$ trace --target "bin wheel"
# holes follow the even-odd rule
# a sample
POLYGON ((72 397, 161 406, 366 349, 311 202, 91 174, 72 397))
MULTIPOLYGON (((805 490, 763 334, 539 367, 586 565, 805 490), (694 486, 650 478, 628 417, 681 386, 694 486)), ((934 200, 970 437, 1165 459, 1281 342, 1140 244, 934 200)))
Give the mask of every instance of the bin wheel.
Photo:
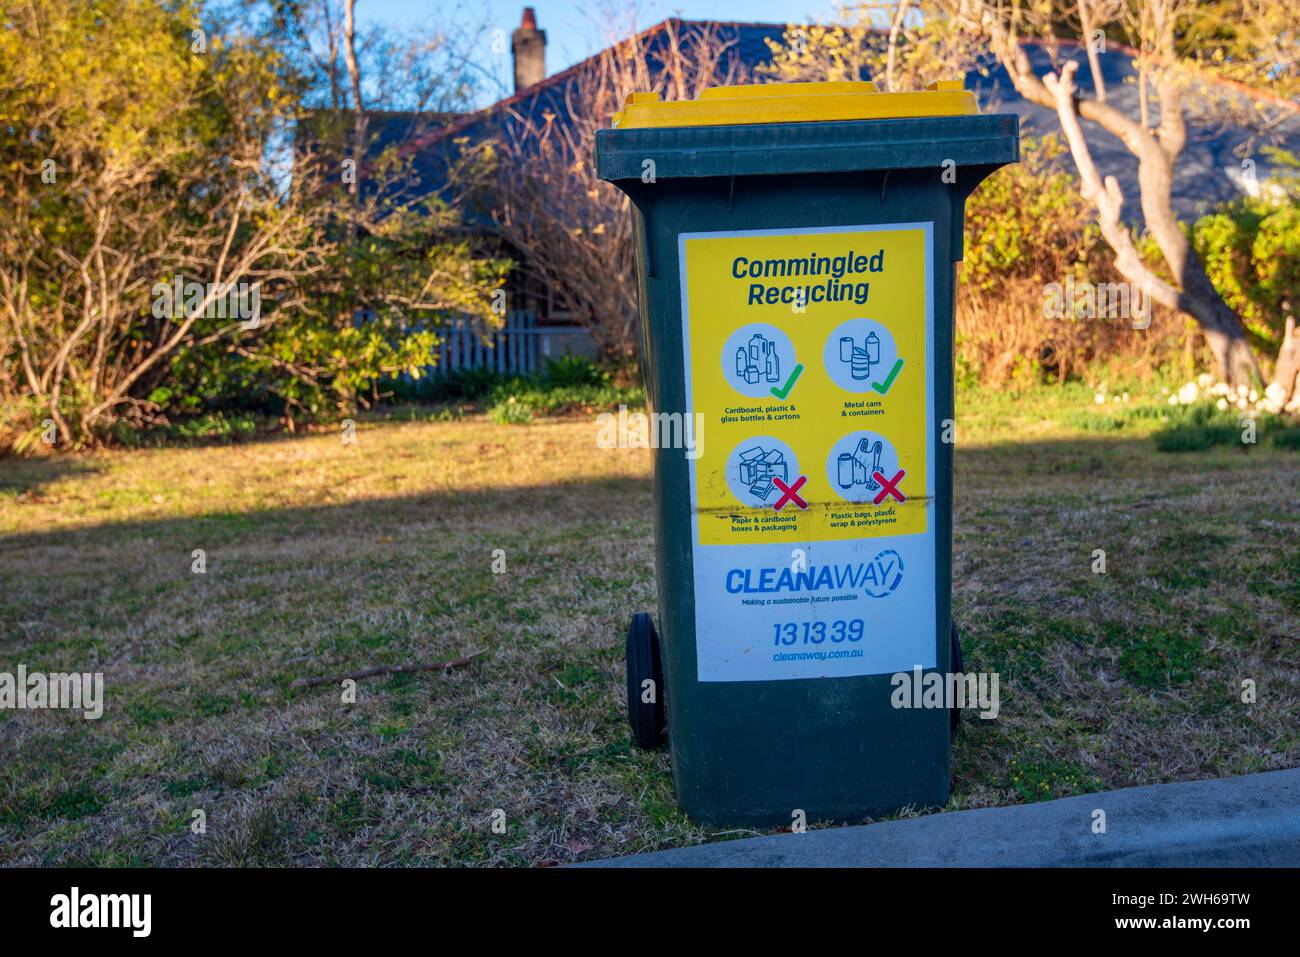
POLYGON ((659 641, 652 617, 649 613, 637 613, 632 617, 626 640, 626 672, 628 716, 634 743, 643 749, 653 749, 659 745, 665 725, 664 683, 659 641), (647 691, 651 693, 653 701, 645 702, 647 691), (647 680, 653 682, 652 687, 644 685, 647 680))
MULTIPOLYGON (((958 629, 955 622, 951 622, 950 639, 951 646, 950 669, 953 673, 964 673, 964 661, 958 629)), ((961 709, 955 707, 950 710, 950 733, 955 737, 960 721, 961 709)))

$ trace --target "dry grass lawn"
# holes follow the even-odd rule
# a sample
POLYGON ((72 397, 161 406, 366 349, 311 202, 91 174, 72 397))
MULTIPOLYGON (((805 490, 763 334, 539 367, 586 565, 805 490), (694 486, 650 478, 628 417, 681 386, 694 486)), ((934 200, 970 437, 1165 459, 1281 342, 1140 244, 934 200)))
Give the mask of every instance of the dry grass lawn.
MULTIPOLYGON (((352 446, 329 433, 222 447, 126 452, 0 464, 0 670, 104 671, 108 701, 101 721, 55 711, 0 711, 0 864, 535 864, 572 861, 717 839, 676 810, 667 755, 632 748, 621 706, 623 633, 629 613, 654 607, 648 453, 597 449, 590 419, 503 427, 475 417, 460 422, 364 421, 352 446), (442 660, 483 652, 463 669, 362 680, 355 705, 342 703, 338 688, 290 689, 293 679, 389 664, 442 660), (206 574, 192 573, 193 549, 205 550, 206 574), (505 550, 506 573, 493 574, 493 550, 505 550), (191 833, 194 810, 205 812, 206 834, 191 833), (494 808, 505 812, 505 833, 492 830, 494 808)), ((1034 800, 1100 789, 1300 766, 1300 528, 1295 495, 1300 454, 1265 447, 1173 455, 1156 452, 1142 420, 1103 429, 1081 414, 1082 394, 1068 390, 1029 398, 979 393, 960 397, 954 598, 969 669, 999 671, 1003 706, 997 721, 967 720, 955 750, 953 809, 1034 800), (1096 548, 1106 550, 1107 575, 1091 572, 1096 548), (1257 703, 1240 700, 1245 679, 1256 682, 1257 703)))

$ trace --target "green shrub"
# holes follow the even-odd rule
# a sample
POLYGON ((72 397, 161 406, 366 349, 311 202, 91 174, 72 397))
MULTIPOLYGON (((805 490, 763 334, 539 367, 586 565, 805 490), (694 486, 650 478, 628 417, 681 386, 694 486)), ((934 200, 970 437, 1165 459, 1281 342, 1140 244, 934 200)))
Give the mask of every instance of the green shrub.
POLYGON ((1203 451, 1217 445, 1230 445, 1240 442, 1242 434, 1239 418, 1231 412, 1218 410, 1210 404, 1171 407, 1171 423, 1154 435, 1156 449, 1165 452, 1203 451))
POLYGON ((432 397, 438 399, 458 399, 475 400, 485 398, 507 377, 499 373, 483 368, 462 368, 431 377, 432 397))
MULTIPOLYGON (((1007 167, 990 177, 967 201, 965 216, 967 239, 965 259, 960 263, 960 288, 997 293, 1011 280, 1024 279, 1036 285, 1062 280, 1077 267, 1095 279, 1109 258, 1091 207, 1082 197, 1066 149, 1057 135, 1038 137, 1023 137, 1021 162, 1007 167)), ((1030 304, 1039 311, 1043 301, 1039 297, 1030 304)))
POLYGON ((399 402, 417 402, 472 401, 481 400, 506 379, 506 375, 484 368, 462 368, 448 371, 435 370, 432 374, 414 378, 405 376, 382 379, 378 390, 383 393, 391 393, 392 398, 399 402))
POLYGON ((565 387, 552 387, 536 380, 514 379, 501 383, 487 395, 487 401, 492 407, 511 400, 538 414, 553 415, 614 410, 621 404, 631 407, 644 405, 644 393, 640 388, 609 385, 592 385, 565 387))
POLYGON ((127 448, 156 447, 171 445, 187 446, 209 444, 228 444, 252 439, 257 436, 259 417, 249 413, 213 412, 206 414, 180 417, 165 426, 147 430, 140 429, 125 421, 119 420, 113 424, 111 433, 114 441, 127 448))
MULTIPOLYGON (((1233 446, 1242 444, 1244 428, 1242 424, 1244 413, 1232 407, 1222 410, 1209 403, 1199 403, 1192 405, 1174 406, 1169 409, 1169 424, 1153 435, 1158 451, 1171 452, 1202 451, 1217 445, 1233 446)), ((1294 448, 1300 443, 1300 428, 1275 415, 1261 414, 1256 417, 1256 442, 1271 438, 1275 447, 1294 448)))
MULTIPOLYGON (((1134 337, 1129 321, 1076 318, 1071 308, 1063 318, 1044 313, 1045 297, 1051 284, 1108 282, 1119 279, 1089 203, 1083 199, 1066 150, 1056 136, 1027 137, 1022 140, 1022 161, 998 171, 970 196, 966 206, 965 258, 960 266, 955 320, 957 374, 961 382, 1031 382, 1049 378, 1059 383, 1084 374, 1117 357, 1133 358, 1148 340, 1134 337)), ((1158 364, 1161 356, 1141 354, 1142 366, 1158 364)))
POLYGON ((610 374, 586 356, 566 355, 556 360, 546 359, 540 375, 541 384, 553 388, 569 388, 587 386, 607 386, 611 380, 610 374))
POLYGON ((587 357, 567 355, 556 359, 545 359, 540 371, 528 376, 503 374, 486 368, 462 368, 413 379, 403 377, 384 380, 380 391, 391 393, 397 401, 433 401, 438 402, 481 401, 493 407, 512 395, 536 411, 553 411, 558 407, 583 404, 583 395, 595 396, 602 388, 611 388, 611 375, 587 357))
POLYGON ((490 419, 498 425, 526 424, 532 421, 533 417, 532 411, 527 404, 520 402, 517 396, 511 395, 505 399, 494 404, 489 408, 488 413, 490 419))
POLYGON ((1296 451, 1300 451, 1300 425, 1284 425, 1274 430, 1272 436, 1272 442, 1275 447, 1296 451))
POLYGON ((1167 417, 1165 409, 1158 405, 1116 405, 1098 406, 1095 410, 1070 410, 1061 417, 1062 425, 1090 432, 1108 432, 1121 431, 1135 424, 1167 417))
POLYGON ((1247 196, 1221 206, 1195 222, 1191 230, 1192 242, 1214 284, 1231 308, 1239 314, 1256 346, 1273 356, 1282 339, 1286 315, 1300 306, 1295 297, 1300 287, 1300 176, 1294 171, 1300 168, 1300 160, 1282 150, 1270 150, 1272 156, 1283 170, 1273 181, 1283 195, 1258 198, 1247 196))
POLYGON ((200 0, 4 4, 0 29, 0 285, 6 290, 6 332, 0 337, 0 365, 28 374, 0 375, 0 441, 35 450, 29 437, 48 415, 59 423, 60 447, 94 445, 116 434, 116 420, 138 429, 198 412, 257 411, 304 421, 352 412, 381 376, 400 370, 418 380, 439 347, 438 325, 451 313, 493 320, 490 297, 502 287, 511 263, 490 256, 461 228, 461 210, 432 194, 413 201, 408 185, 417 157, 394 144, 367 156, 367 189, 357 198, 337 188, 337 164, 330 159, 349 149, 352 122, 343 111, 310 109, 320 89, 316 76, 288 51, 271 18, 251 14, 251 5, 208 4, 200 0), (257 288, 258 322, 230 322, 225 309, 196 311, 201 295, 173 300, 174 283, 202 292, 218 282, 241 296, 245 282, 257 288), (68 264, 95 263, 107 255, 111 281, 96 277, 92 297, 68 264), (294 150, 293 189, 288 190, 271 155, 290 145, 294 150), (201 24, 215 37, 203 56, 193 56, 191 30, 201 24), (31 83, 32 76, 58 76, 59 82, 31 83), (248 19, 224 7, 249 6, 248 19), (113 171, 130 169, 129 186, 113 171))

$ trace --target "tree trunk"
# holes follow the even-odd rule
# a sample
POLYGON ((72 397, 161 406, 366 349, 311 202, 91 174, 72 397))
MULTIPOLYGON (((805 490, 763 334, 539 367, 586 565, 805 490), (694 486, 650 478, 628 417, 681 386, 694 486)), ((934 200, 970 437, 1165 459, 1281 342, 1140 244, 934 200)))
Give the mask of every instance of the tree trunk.
POLYGON ((1284 340, 1279 350, 1273 383, 1281 390, 1280 402, 1285 406, 1295 397, 1300 386, 1300 335, 1297 335, 1294 317, 1288 317, 1286 321, 1284 340))
POLYGON ((1172 182, 1175 162, 1186 141, 1180 90, 1176 78, 1162 70, 1157 76, 1156 85, 1160 108, 1158 140, 1150 136, 1133 138, 1125 143, 1139 160, 1139 184, 1142 209, 1147 227, 1155 239, 1168 266, 1180 287, 1178 307, 1193 316, 1198 322, 1217 367, 1219 378, 1230 385, 1253 384, 1263 379, 1241 321, 1214 286, 1172 209, 1172 182))
POLYGON ((344 12, 344 49, 346 66, 352 88, 354 112, 354 123, 352 143, 353 177, 349 187, 350 193, 355 197, 359 196, 361 168, 365 153, 366 139, 366 116, 362 100, 360 69, 355 46, 355 0, 346 0, 344 12))
POLYGON ((886 92, 896 92, 895 75, 895 70, 897 59, 897 51, 899 39, 910 4, 910 0, 902 0, 898 4, 893 16, 888 38, 886 69, 886 92))
POLYGON ((1090 7, 1091 0, 1079 0, 1078 7, 1083 42, 1087 53, 1094 89, 1094 94, 1098 102, 1106 103, 1106 88, 1099 57, 1090 7))
POLYGON ((991 37, 995 52, 1012 79, 1016 91, 1028 101, 1056 110, 1084 184, 1084 194, 1099 210, 1104 236, 1117 254, 1116 266, 1129 280, 1142 286, 1154 299, 1188 313, 1197 320, 1215 362, 1219 377, 1230 385, 1251 384, 1263 378, 1240 320, 1215 288, 1172 211, 1171 193, 1174 164, 1186 140, 1177 79, 1166 75, 1156 81, 1161 110, 1159 136, 1106 102, 1076 98, 1073 82, 1077 61, 1063 63, 1059 77, 1050 73, 1045 80, 1034 73, 1025 50, 988 7, 983 22, 991 37), (1095 123, 1122 141, 1139 163, 1140 200, 1145 220, 1179 286, 1172 303, 1167 297, 1170 289, 1142 264, 1118 215, 1120 198, 1109 177, 1103 188, 1078 123, 1079 117, 1095 123), (1095 182, 1088 189, 1089 169, 1095 182))

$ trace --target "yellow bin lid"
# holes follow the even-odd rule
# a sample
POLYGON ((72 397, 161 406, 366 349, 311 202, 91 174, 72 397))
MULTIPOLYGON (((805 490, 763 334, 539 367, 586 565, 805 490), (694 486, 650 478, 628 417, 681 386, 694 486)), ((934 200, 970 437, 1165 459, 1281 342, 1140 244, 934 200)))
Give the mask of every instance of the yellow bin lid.
POLYGON ((697 99, 689 101, 662 101, 657 92, 635 92, 627 95, 622 111, 613 115, 613 127, 621 129, 663 127, 685 127, 972 115, 979 113, 975 95, 965 89, 962 79, 931 83, 925 91, 883 93, 870 81, 778 83, 714 87, 702 90, 697 99))

